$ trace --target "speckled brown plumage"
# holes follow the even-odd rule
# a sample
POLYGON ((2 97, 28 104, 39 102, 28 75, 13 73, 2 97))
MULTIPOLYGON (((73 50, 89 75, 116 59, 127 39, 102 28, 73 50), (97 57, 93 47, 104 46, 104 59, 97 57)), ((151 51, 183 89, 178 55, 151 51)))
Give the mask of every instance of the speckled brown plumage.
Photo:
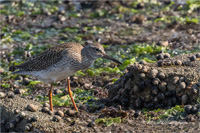
POLYGON ((25 71, 37 71, 41 70, 46 69, 46 68, 51 66, 62 60, 64 54, 67 54, 68 50, 70 49, 71 52, 76 52, 80 53, 80 52, 83 47, 83 46, 77 43, 73 42, 68 42, 70 43, 65 43, 58 45, 55 46, 48 49, 37 56, 34 57, 30 59, 26 62, 20 65, 14 67, 17 69, 19 69, 25 71))

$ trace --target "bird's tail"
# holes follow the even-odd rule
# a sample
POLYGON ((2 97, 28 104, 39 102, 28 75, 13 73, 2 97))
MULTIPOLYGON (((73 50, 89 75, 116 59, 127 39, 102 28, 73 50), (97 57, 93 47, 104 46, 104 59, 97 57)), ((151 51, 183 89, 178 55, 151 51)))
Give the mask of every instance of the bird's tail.
POLYGON ((9 71, 11 71, 13 75, 14 74, 22 74, 22 76, 24 72, 25 71, 20 69, 21 67, 18 65, 15 66, 11 66, 9 67, 9 71), (14 71, 17 69, 19 69, 18 71, 14 71))

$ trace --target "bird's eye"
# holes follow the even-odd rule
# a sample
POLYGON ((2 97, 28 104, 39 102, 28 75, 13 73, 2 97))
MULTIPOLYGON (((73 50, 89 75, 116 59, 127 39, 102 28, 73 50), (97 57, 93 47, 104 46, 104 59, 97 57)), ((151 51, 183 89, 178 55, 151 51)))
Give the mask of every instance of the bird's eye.
POLYGON ((100 51, 97 47, 96 50, 96 51, 100 51))

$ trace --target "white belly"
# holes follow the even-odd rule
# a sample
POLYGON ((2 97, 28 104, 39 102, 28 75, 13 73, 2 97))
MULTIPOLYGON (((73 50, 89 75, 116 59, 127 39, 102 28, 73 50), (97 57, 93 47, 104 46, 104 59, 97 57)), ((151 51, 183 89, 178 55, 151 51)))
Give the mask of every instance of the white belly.
POLYGON ((75 72, 76 71, 72 71, 68 68, 61 69, 51 68, 52 69, 40 71, 33 74, 31 75, 37 78, 39 80, 46 83, 50 83, 65 79, 70 76, 74 74, 75 72))

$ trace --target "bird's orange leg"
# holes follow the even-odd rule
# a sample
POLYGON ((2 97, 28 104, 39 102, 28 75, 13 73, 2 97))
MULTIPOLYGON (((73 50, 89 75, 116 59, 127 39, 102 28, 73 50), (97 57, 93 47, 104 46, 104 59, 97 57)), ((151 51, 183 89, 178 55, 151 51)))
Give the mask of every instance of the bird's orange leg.
POLYGON ((69 94, 72 102, 76 111, 78 111, 78 108, 77 108, 73 98, 72 93, 70 86, 70 81, 69 76, 67 79, 68 91, 69 94))
POLYGON ((50 109, 53 113, 53 109, 52 98, 52 91, 53 83, 51 83, 51 87, 49 91, 49 99, 50 109))

